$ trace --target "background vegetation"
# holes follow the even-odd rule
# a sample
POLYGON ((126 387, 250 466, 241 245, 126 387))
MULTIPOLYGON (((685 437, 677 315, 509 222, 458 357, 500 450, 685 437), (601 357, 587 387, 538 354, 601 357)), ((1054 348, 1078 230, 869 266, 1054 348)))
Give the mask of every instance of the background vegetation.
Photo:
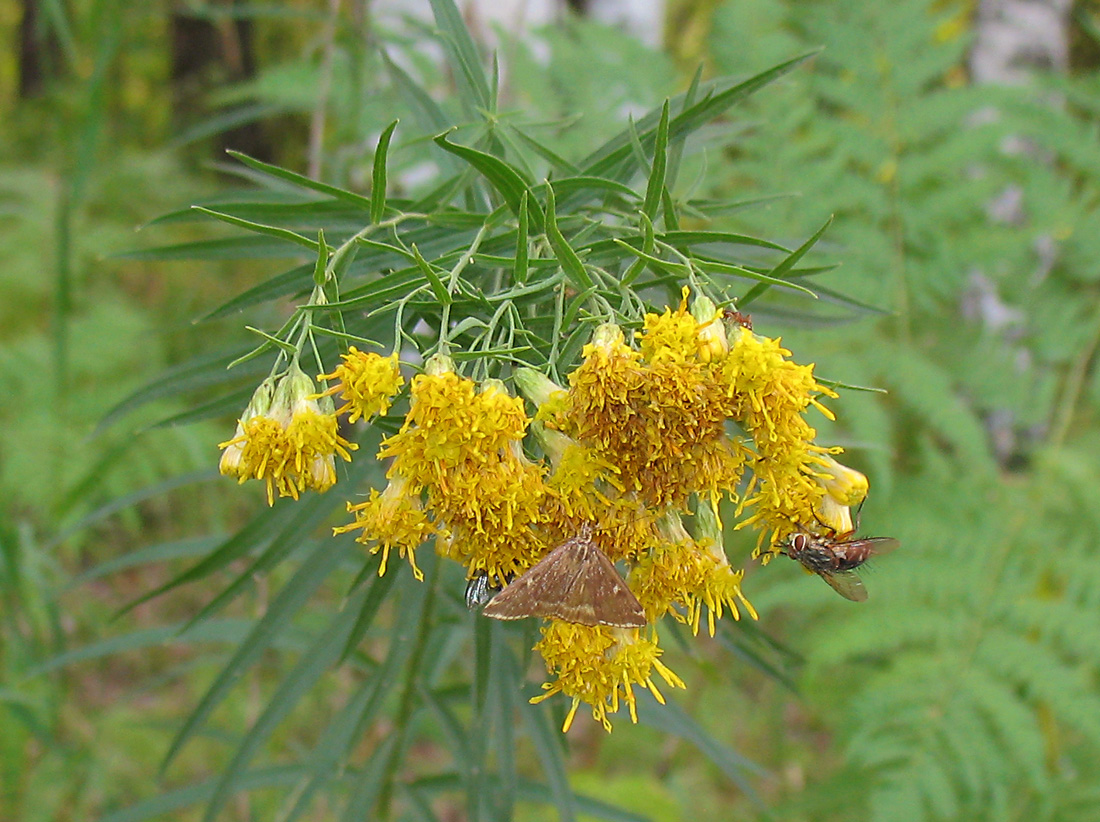
MULTIPOLYGON (((974 84, 967 68, 977 22, 972 4, 744 0, 676 5, 666 51, 653 53, 628 36, 580 19, 500 44, 506 79, 500 121, 521 124, 556 154, 574 163, 646 111, 687 88, 699 62, 708 76, 754 74, 820 45, 822 54, 699 131, 682 160, 677 193, 716 203, 756 203, 719 216, 721 227, 797 246, 835 215, 809 260, 824 298, 813 305, 776 298, 753 307, 754 321, 834 380, 885 387, 889 393, 844 392, 827 439, 843 443, 873 481, 863 531, 897 536, 905 547, 868 573, 871 601, 855 608, 784 562, 750 572, 745 585, 763 620, 671 654, 690 687, 674 711, 604 733, 579 721, 566 753, 535 719, 520 728, 513 782, 484 782, 485 814, 500 811, 500 794, 517 793, 516 818, 567 816, 566 768, 578 810, 611 818, 841 820, 1093 820, 1100 814, 1100 553, 1100 425, 1098 215, 1100 85, 1088 6, 1076 17, 1071 69, 1010 88, 974 84)), ((223 818, 337 818, 377 786, 391 705, 382 700, 379 724, 343 738, 336 732, 373 670, 375 645, 313 682, 299 675, 348 589, 302 563, 333 505, 255 519, 259 499, 215 479, 213 444, 225 438, 257 372, 221 366, 248 345, 243 323, 276 329, 292 303, 290 292, 218 305, 301 264, 295 252, 187 213, 190 203, 253 203, 250 219, 342 226, 349 216, 325 204, 309 215, 278 208, 313 199, 222 154, 224 145, 355 192, 369 190, 377 136, 397 115, 435 134, 463 116, 430 22, 391 29, 369 15, 302 2, 265 6, 126 7, 112 0, 37 3, 38 81, 18 72, 19 4, 0 3, 0 111, 5 123, 0 181, 0 494, 0 819, 201 818, 212 795, 225 799, 223 818), (268 530, 223 566, 195 565, 249 525, 268 530), (252 568, 278 534, 303 534, 267 574, 252 568), (193 568, 189 583, 119 614, 123 606, 193 568), (182 726, 192 735, 163 775, 156 769, 182 726), (216 786, 245 750, 239 781, 216 786), (183 724, 198 704, 210 708, 206 723, 183 724), (314 607, 286 604, 285 591, 302 591, 314 607)), ((420 819, 467 813, 450 761, 483 728, 437 701, 394 783, 397 809, 420 819)), ((462 168, 427 141, 407 140, 390 151, 391 192, 402 197, 462 168)))

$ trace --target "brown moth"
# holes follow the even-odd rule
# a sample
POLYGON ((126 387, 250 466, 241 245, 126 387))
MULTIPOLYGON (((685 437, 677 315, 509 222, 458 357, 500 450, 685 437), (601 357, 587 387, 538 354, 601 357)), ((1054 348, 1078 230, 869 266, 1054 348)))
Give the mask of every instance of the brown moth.
POLYGON ((579 534, 556 547, 535 565, 510 583, 490 600, 481 612, 486 616, 507 621, 529 617, 552 618, 588 626, 641 627, 646 624, 644 609, 618 573, 609 558, 593 543, 591 526, 586 523, 579 534))

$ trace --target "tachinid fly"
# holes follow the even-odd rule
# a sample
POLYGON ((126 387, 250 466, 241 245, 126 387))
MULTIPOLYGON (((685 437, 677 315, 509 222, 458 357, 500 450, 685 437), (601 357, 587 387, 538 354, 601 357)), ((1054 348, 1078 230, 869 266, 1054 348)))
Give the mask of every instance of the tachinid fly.
POLYGON ((803 567, 817 574, 842 596, 853 601, 865 601, 868 593, 855 569, 862 565, 871 557, 890 553, 900 545, 897 539, 886 537, 875 537, 859 539, 839 538, 835 535, 822 536, 799 531, 789 537, 784 554, 801 563, 803 567))

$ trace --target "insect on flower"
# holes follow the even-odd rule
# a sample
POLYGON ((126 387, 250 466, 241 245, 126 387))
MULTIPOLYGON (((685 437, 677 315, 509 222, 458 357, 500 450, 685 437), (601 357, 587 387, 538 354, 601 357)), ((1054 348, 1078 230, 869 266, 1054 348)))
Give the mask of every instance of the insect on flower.
POLYGON ((497 619, 514 620, 532 616, 555 619, 588 626, 641 627, 646 624, 644 609, 621 577, 608 557, 592 542, 592 526, 585 522, 579 534, 556 547, 535 565, 511 582, 486 605, 482 612, 486 616, 497 619))
POLYGON ((497 594, 501 592, 502 588, 491 584, 487 573, 481 572, 467 580, 467 584, 465 592, 465 603, 468 610, 473 611, 478 611, 497 594))
POLYGON ((888 537, 877 537, 858 539, 847 539, 851 534, 840 536, 832 534, 822 536, 799 530, 789 538, 785 551, 786 555, 802 564, 804 568, 817 574, 838 593, 847 599, 858 602, 867 600, 867 591, 855 569, 864 564, 870 557, 888 554, 900 546, 898 540, 888 537))
POLYGON ((753 327, 751 315, 743 313, 734 309, 726 309, 723 313, 723 318, 731 322, 733 322, 751 331, 753 327))

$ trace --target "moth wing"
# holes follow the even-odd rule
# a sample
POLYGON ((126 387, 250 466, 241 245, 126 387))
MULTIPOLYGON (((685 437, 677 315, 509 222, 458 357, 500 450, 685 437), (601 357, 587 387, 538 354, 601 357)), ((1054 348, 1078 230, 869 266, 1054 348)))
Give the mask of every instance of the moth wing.
POLYGON ((575 554, 584 547, 575 540, 569 540, 556 548, 524 573, 511 582, 488 602, 482 611, 483 616, 504 620, 514 620, 532 616, 545 617, 556 615, 556 608, 576 582, 576 578, 582 571, 583 562, 575 554))
POLYGON ((861 602, 866 600, 868 595, 860 577, 856 572, 849 570, 831 572, 822 572, 818 574, 841 596, 852 601, 861 602))
POLYGON ((645 611, 604 552, 590 543, 578 547, 578 562, 580 570, 573 583, 562 598, 554 615, 563 620, 591 626, 602 625, 617 627, 641 627, 646 624, 645 611))

